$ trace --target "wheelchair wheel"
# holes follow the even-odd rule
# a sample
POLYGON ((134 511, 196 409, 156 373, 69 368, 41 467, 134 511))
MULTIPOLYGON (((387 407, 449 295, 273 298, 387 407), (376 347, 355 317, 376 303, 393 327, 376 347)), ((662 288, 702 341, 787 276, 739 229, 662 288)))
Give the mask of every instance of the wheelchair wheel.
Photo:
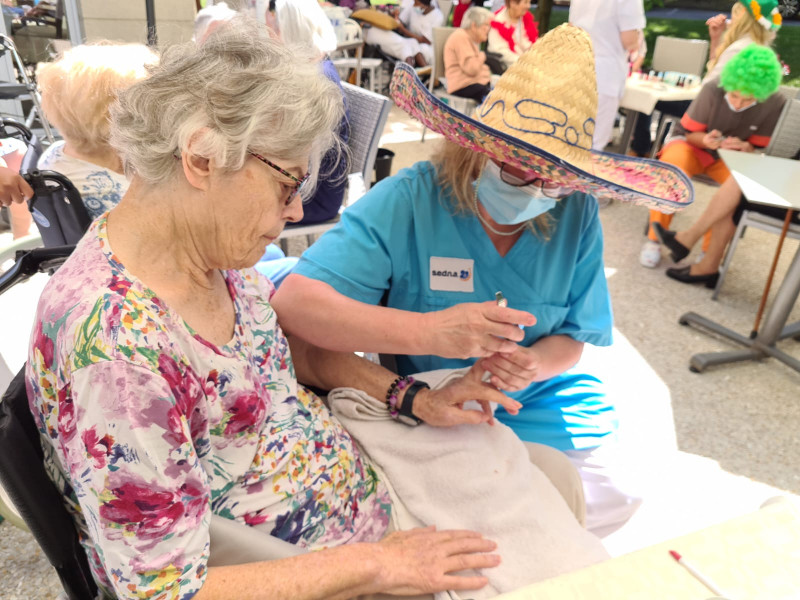
POLYGON ((0 486, 0 515, 7 520, 10 524, 23 530, 29 530, 20 516, 18 512, 4 490, 0 486))

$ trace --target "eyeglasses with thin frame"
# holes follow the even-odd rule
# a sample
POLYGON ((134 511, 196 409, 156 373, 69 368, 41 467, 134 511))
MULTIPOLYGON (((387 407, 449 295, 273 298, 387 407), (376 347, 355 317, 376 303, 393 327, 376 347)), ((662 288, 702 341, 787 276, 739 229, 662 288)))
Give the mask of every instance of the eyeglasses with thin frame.
POLYGON ((509 185, 516 187, 522 187, 532 185, 540 190, 543 194, 549 198, 559 200, 568 196, 574 191, 572 188, 549 182, 537 177, 533 177, 527 180, 519 177, 506 170, 507 165, 504 163, 500 169, 501 180, 509 185))
POLYGON ((288 184, 283 184, 290 188, 290 193, 285 203, 286 207, 290 204, 295 196, 301 191, 309 179, 311 173, 306 173, 302 178, 298 178, 276 164, 259 154, 248 150, 248 153, 257 159, 283 175, 289 178, 294 182, 294 186, 288 186, 288 184))

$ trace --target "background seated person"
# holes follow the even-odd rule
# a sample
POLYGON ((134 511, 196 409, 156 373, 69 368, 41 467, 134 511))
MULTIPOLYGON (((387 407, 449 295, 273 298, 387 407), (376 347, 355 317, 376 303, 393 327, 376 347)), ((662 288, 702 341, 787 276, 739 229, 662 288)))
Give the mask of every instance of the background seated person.
MULTIPOLYGON (((786 210, 780 208, 747 201, 734 178, 730 176, 715 193, 704 212, 689 228, 676 232, 663 229, 660 223, 654 223, 653 227, 662 244, 670 250, 672 258, 676 263, 684 259, 690 253, 692 248, 707 231, 711 231, 712 235, 710 245, 699 262, 686 266, 666 269, 667 276, 683 283, 703 283, 710 288, 715 287, 719 276, 719 268, 728 244, 732 238, 744 210, 751 210, 783 220, 786 215, 786 210)), ((794 212, 792 219, 794 223, 800 223, 800 213, 794 212)), ((793 158, 800 158, 800 154, 793 158)))
POLYGON ((129 182, 123 173, 121 160, 109 142, 109 110, 119 92, 147 75, 147 66, 157 62, 157 56, 146 46, 139 44, 96 43, 81 45, 68 50, 56 62, 39 64, 37 78, 42 98, 42 106, 46 117, 58 130, 64 139, 49 146, 39 159, 38 165, 41 170, 53 170, 66 176, 76 187, 91 218, 96 218, 116 205, 128 189, 129 182))
MULTIPOLYGON (((721 79, 707 82, 675 128, 660 155, 661 161, 677 166, 689 177, 704 173, 722 185, 731 175, 717 151, 721 148, 752 153, 757 148, 765 148, 768 144, 785 102, 784 97, 777 93, 782 77, 782 68, 774 52, 766 47, 752 44, 731 59, 722 71, 721 79)), ((640 254, 640 264, 653 269, 660 261, 660 246, 652 225, 640 254)), ((650 223, 659 222, 667 230, 673 215, 650 210, 650 223)))
POLYGON ((601 536, 622 525, 641 502, 626 450, 617 446, 614 398, 607 396, 599 376, 576 366, 585 342, 602 346, 611 344, 612 316, 602 257, 603 240, 596 199, 583 190, 654 204, 663 202, 675 207, 691 200, 692 187, 678 169, 658 162, 593 153, 587 123, 595 114, 597 101, 590 39, 583 30, 567 24, 551 31, 503 75, 478 110, 479 123, 421 92, 421 83, 403 64, 396 67, 393 85, 395 103, 449 140, 433 162, 421 162, 379 183, 344 213, 340 222, 308 249, 272 301, 286 330, 330 349, 396 353, 401 374, 479 364, 491 374, 490 382, 524 404, 518 416, 498 408, 495 418, 515 431, 523 441, 543 443, 565 452, 582 475, 587 505, 587 528, 601 536), (563 138, 526 127, 529 122, 548 118, 549 110, 564 111, 563 138), (513 310, 491 301, 500 290, 513 310), (595 161, 605 164, 603 178, 593 176, 595 161), (569 164, 584 165, 583 170, 570 171, 569 164), (517 106, 538 107, 520 114, 517 106))
MULTIPOLYGON (((753 43, 768 47, 773 42, 780 27, 772 12, 778 5, 777 0, 737 0, 732 7, 729 23, 726 15, 722 14, 715 15, 707 20, 710 41, 709 60, 706 66, 707 71, 702 81, 703 85, 712 80, 719 78, 724 67, 730 59, 743 49, 753 43), (758 9, 760 15, 766 15, 770 18, 756 19, 753 13, 754 6, 758 9)), ((651 135, 650 131, 652 114, 638 113, 631 143, 631 151, 640 156, 649 155, 651 143, 651 135)), ((686 111, 691 101, 658 101, 654 107, 659 113, 681 117, 686 111)))
POLYGON ((316 0, 271 0, 267 14, 267 24, 279 37, 288 46, 299 46, 316 53, 322 73, 339 87, 346 113, 339 125, 338 138, 335 144, 323 157, 320 166, 320 176, 315 189, 303 202, 304 215, 299 224, 310 224, 328 221, 337 215, 342 204, 347 186, 347 174, 348 166, 345 153, 340 152, 340 146, 346 145, 349 138, 349 130, 346 101, 337 69, 328 57, 328 53, 336 49, 336 35, 330 21, 316 0))
POLYGON ((412 66, 423 67, 432 63, 433 59, 432 41, 433 37, 433 28, 443 26, 444 18, 440 10, 432 5, 431 0, 403 0, 400 7, 392 9, 391 13, 397 20, 399 24, 395 31, 386 30, 375 27, 370 27, 365 30, 365 39, 366 43, 379 46, 383 52, 412 66))
MULTIPOLYGON (((499 564, 494 543, 473 532, 424 529, 387 534, 392 509, 386 485, 321 399, 300 386, 296 378, 325 390, 350 385, 382 399, 396 375, 351 353, 329 352, 283 334, 269 301, 274 288, 251 268, 287 222, 297 222, 303 213, 299 195, 304 182, 315 180, 321 155, 330 146, 343 112, 340 90, 320 73, 314 57, 279 43, 254 21, 238 16, 216 30, 199 47, 192 42, 167 49, 149 77, 125 90, 112 110, 111 139, 133 181, 119 206, 94 222, 69 259, 48 283, 40 300, 26 374, 32 410, 65 495, 82 519, 81 538, 103 595, 124 599, 157 598, 236 599, 258 597, 305 599, 345 598, 378 592, 403 595, 484 587, 485 576, 454 573, 466 569, 487 569, 499 564), (269 562, 209 567, 209 521, 213 513, 314 552, 269 562)), ((409 388, 398 389, 398 406, 433 426, 487 423, 487 411, 463 409, 464 401, 497 402, 516 413, 518 403, 481 381, 481 368, 441 390, 418 389, 412 405, 409 388)), ((579 534, 586 534, 568 514, 579 534)))
POLYGON ((488 39, 487 50, 494 53, 499 53, 505 66, 509 67, 534 44, 538 37, 538 25, 530 11, 531 4, 530 0, 505 0, 505 6, 495 13, 488 39))
POLYGON ((492 16, 489 10, 479 7, 473 7, 465 12, 460 28, 449 36, 444 48, 444 63, 448 94, 472 99, 480 104, 490 91, 490 71, 486 63, 486 54, 480 50, 480 45, 487 40, 492 16))

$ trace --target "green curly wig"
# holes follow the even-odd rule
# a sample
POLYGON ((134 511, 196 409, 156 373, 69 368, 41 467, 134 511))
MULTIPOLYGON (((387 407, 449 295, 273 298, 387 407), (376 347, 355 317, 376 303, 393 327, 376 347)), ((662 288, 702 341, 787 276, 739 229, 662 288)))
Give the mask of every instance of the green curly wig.
POLYGON ((720 80, 721 87, 727 92, 738 92, 745 95, 754 97, 758 101, 763 101, 778 90, 782 77, 782 67, 774 52, 769 48, 755 44, 751 44, 734 56, 723 68, 720 80))

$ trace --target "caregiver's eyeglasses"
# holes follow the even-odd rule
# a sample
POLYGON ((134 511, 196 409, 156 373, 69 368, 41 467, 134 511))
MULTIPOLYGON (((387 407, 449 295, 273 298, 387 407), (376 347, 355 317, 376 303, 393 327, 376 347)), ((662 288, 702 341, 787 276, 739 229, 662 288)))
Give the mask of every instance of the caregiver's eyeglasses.
POLYGON ((302 178, 298 178, 266 158, 252 151, 248 151, 248 153, 257 159, 290 179, 294 182, 293 186, 283 183, 281 185, 290 189, 290 193, 288 197, 285 201, 286 207, 290 204, 295 196, 301 191, 309 179, 311 173, 306 173, 302 178))
POLYGON ((543 194, 549 198, 558 200, 570 195, 574 191, 572 188, 553 183, 534 176, 527 179, 518 176, 512 173, 507 169, 505 162, 500 169, 501 180, 507 184, 516 187, 521 187, 531 185, 539 189, 543 194))

